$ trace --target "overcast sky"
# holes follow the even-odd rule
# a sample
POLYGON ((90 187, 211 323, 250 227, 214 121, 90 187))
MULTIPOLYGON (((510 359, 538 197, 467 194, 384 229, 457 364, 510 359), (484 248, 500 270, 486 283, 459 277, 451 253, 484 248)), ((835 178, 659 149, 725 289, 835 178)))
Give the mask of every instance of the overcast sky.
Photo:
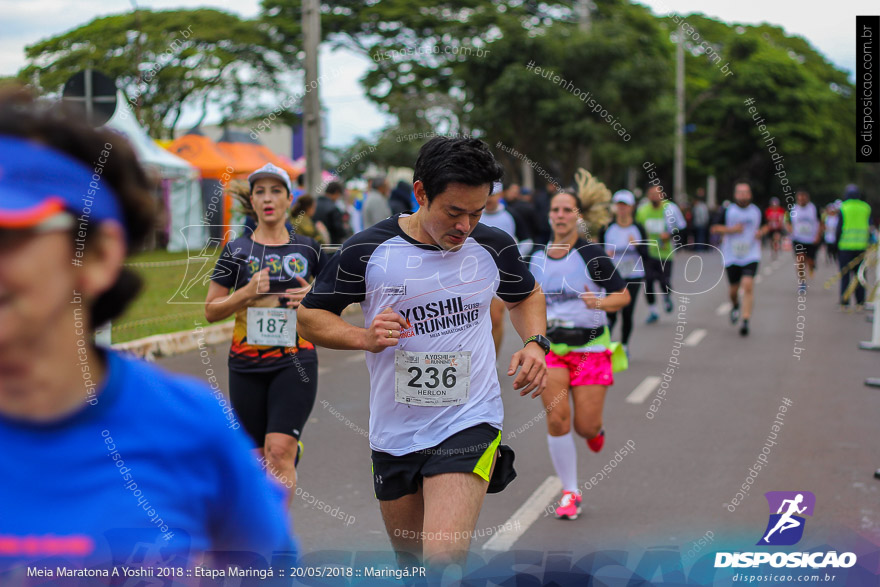
MULTIPOLYGON (((855 65, 855 15, 877 13, 880 5, 876 0, 838 0, 819 10, 810 8, 801 0, 641 0, 657 14, 703 12, 708 16, 731 22, 754 24, 765 22, 782 26, 788 33, 803 36, 835 65, 851 72, 855 65)), ((4 14, 0 24, 0 75, 13 75, 25 64, 23 47, 78 27, 97 17, 132 10, 131 0, 27 0, 4 5, 4 14)), ((371 63, 367 59, 347 52, 322 50, 319 67, 324 71, 338 70, 340 74, 320 89, 323 103, 328 112, 329 126, 327 132, 329 146, 342 146, 351 143, 355 137, 369 135, 385 126, 391 119, 365 98, 359 80, 371 63)), ((155 9, 190 9, 200 7, 212 7, 239 14, 244 17, 255 17, 259 11, 259 0, 136 0, 139 7, 155 9)), ((193 121, 181 120, 182 127, 193 121)))

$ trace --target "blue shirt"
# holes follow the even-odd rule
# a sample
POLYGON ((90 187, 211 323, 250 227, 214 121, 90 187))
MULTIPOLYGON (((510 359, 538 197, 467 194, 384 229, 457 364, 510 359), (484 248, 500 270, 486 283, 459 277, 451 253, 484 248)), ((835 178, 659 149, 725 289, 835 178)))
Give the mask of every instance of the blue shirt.
POLYGON ((272 551, 294 552, 296 545, 289 531, 281 486, 272 486, 252 454, 253 446, 231 413, 224 414, 219 391, 214 394, 201 380, 169 374, 148 364, 106 350, 107 376, 97 396, 75 413, 51 423, 36 423, 0 418, 0 542, 0 568, 56 556, 75 562, 124 564, 158 554, 161 561, 207 551, 243 550, 258 553, 271 562, 272 551))

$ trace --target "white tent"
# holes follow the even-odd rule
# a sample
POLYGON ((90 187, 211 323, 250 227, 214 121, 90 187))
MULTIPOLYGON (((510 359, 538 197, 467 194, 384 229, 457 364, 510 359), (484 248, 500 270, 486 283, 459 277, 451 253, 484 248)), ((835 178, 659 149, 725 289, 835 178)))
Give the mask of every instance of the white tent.
POLYGON ((154 142, 137 120, 123 94, 119 91, 116 110, 106 126, 126 137, 133 146, 142 165, 156 170, 162 179, 165 209, 167 211, 168 251, 199 250, 207 241, 207 232, 205 227, 198 170, 185 160, 167 151, 154 142))

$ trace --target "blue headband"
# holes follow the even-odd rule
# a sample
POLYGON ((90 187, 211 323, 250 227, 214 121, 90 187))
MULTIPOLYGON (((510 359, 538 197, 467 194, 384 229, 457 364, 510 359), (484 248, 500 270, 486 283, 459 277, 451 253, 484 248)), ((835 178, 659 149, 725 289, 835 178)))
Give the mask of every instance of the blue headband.
POLYGON ((96 162, 94 170, 89 170, 85 165, 69 156, 43 145, 16 137, 0 134, 0 228, 28 228, 37 226, 62 211, 66 211, 78 218, 80 223, 93 221, 99 223, 108 220, 117 221, 124 229, 125 225, 116 194, 102 177, 104 165, 108 162, 111 144, 96 162))

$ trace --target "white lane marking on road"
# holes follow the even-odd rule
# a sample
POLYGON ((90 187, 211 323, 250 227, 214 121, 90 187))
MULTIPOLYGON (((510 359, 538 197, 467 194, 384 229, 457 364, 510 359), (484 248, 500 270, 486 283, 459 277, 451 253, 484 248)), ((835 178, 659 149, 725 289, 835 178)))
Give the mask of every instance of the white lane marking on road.
POLYGON ((482 550, 501 551, 508 551, 513 545, 538 518, 547 506, 562 491, 562 484, 558 477, 550 476, 537 488, 518 510, 516 510, 503 526, 506 527, 513 526, 512 530, 506 530, 496 533, 482 546, 482 550))
POLYGON ((707 329, 696 329, 682 342, 686 346, 695 346, 701 342, 703 338, 707 335, 707 329))
POLYGON ((719 306, 716 310, 715 314, 719 316, 723 315, 729 312, 732 308, 732 302, 726 302, 719 306))
POLYGON ((755 283, 760 283, 763 281, 763 277, 762 275, 758 275, 755 279, 755 283))
POLYGON ((637 404, 642 404, 654 390, 660 382, 662 378, 655 376, 648 376, 625 398, 626 403, 637 404))
POLYGON ((344 360, 347 363, 365 362, 365 358, 363 354, 359 353, 359 354, 349 357, 344 360))

